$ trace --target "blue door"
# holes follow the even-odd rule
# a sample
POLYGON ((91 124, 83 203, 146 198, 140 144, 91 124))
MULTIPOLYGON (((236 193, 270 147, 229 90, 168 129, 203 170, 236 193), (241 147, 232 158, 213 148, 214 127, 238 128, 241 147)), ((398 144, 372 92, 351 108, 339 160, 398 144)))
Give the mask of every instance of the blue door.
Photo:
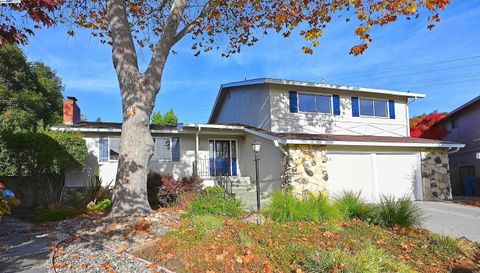
POLYGON ((237 174, 236 149, 236 145, 235 141, 225 140, 211 140, 209 144, 210 148, 210 176, 236 176, 237 174))
POLYGON ((231 174, 230 167, 230 141, 215 141, 215 151, 216 175, 219 176, 230 176, 231 174))

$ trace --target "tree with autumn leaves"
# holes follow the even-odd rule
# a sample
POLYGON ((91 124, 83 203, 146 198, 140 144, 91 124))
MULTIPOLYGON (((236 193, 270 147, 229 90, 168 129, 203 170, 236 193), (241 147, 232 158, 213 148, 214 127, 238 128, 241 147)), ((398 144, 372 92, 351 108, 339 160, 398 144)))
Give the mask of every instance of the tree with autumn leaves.
POLYGON ((302 50, 308 55, 318 46, 324 30, 335 17, 344 17, 345 21, 356 24, 355 34, 359 39, 359 43, 351 48, 350 54, 356 56, 362 54, 372 41, 371 33, 373 29, 393 22, 401 18, 418 19, 424 10, 428 15, 427 27, 431 30, 440 19, 438 12, 445 9, 450 0, 291 0, 148 0, 108 0, 91 1, 57 0, 23 0, 21 5, 1 5, 2 16, 0 23, 0 41, 26 43, 27 35, 33 32, 30 27, 39 28, 57 23, 72 26, 67 34, 75 35, 73 26, 89 29, 102 42, 112 45, 112 60, 119 82, 123 113, 121 143, 112 214, 142 214, 150 210, 147 198, 146 183, 149 161, 153 153, 154 143, 149 128, 149 122, 157 95, 161 89, 161 80, 166 62, 178 42, 186 37, 191 37, 193 54, 216 50, 226 57, 239 52, 243 46, 252 46, 261 38, 272 32, 281 34, 285 38, 298 34, 306 40, 302 50), (150 48, 153 54, 145 71, 139 69, 137 51, 144 46, 150 48))
POLYGON ((439 140, 443 139, 448 134, 448 130, 443 125, 442 127, 441 123, 447 116, 447 114, 435 111, 429 114, 423 114, 415 117, 410 120, 410 133, 411 137, 420 138, 434 139, 439 140))

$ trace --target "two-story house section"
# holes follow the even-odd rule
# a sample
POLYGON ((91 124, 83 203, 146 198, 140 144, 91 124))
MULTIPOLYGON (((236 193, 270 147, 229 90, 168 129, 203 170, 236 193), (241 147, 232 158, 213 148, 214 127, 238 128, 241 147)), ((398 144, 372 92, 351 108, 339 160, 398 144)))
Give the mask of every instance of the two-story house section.
POLYGON ((307 82, 272 79, 257 79, 231 83, 222 85, 217 101, 211 115, 209 123, 239 123, 274 132, 285 133, 364 135, 408 137, 409 133, 409 117, 408 106, 409 98, 425 98, 423 94, 344 86, 307 82))
MULTIPOLYGON (((261 142, 259 178, 263 200, 267 200, 273 190, 287 188, 301 196, 311 192, 327 192, 332 196, 346 190, 360 191, 368 201, 377 202, 382 195, 407 196, 416 200, 451 199, 449 174, 448 151, 465 145, 452 142, 413 138, 409 137, 409 103, 426 95, 414 93, 273 79, 255 79, 221 85, 207 124, 182 124, 176 127, 150 126, 155 142, 155 152, 149 165, 150 171, 172 173, 175 177, 194 175, 201 177, 207 186, 229 182, 237 197, 252 207, 255 201, 255 167, 252 146, 254 142, 261 142)), ((70 187, 79 187, 90 174, 97 170, 105 182, 114 181, 117 170, 117 160, 121 123, 71 122, 80 111, 64 111, 65 124, 56 126, 53 130, 69 130, 83 132, 90 151, 87 169, 67 174, 66 185, 70 187)), ((65 106, 77 102, 72 98, 68 98, 65 106)))
POLYGON ((450 148, 463 145, 449 142, 443 142, 414 138, 410 138, 409 117, 409 104, 417 99, 424 98, 424 94, 288 80, 264 78, 230 83, 221 86, 209 119, 210 124, 234 124, 248 126, 271 137, 282 152, 284 166, 281 167, 285 184, 300 194, 310 191, 326 191, 333 194, 346 190, 362 191, 367 200, 378 201, 381 195, 410 196, 416 199, 451 199, 451 191, 448 173, 448 152, 450 148))
POLYGON ((447 117, 442 121, 442 125, 447 129, 449 133, 444 139, 450 141, 465 143, 465 147, 453 152, 449 156, 451 174, 452 192, 453 196, 467 196, 471 195, 480 196, 480 189, 477 185, 480 178, 480 96, 477 96, 449 113, 447 117))

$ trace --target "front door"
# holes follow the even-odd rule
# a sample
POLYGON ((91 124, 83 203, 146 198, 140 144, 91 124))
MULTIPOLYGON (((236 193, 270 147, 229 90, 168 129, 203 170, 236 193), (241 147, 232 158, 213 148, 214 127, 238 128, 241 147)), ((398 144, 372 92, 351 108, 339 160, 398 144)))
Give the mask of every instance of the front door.
POLYGON ((227 175, 229 176, 231 175, 230 166, 230 142, 228 141, 215 141, 215 152, 216 172, 216 176, 223 176, 227 175))
POLYGON ((233 140, 209 140, 210 150, 210 172, 211 176, 227 176, 236 175, 236 142, 233 140))

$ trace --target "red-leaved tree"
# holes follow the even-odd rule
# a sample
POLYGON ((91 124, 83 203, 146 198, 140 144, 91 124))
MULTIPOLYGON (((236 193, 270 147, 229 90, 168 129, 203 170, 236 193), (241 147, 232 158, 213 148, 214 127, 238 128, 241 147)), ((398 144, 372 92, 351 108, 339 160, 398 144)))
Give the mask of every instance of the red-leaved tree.
POLYGON ((28 40, 28 35, 34 35, 34 29, 40 29, 43 27, 51 27, 55 22, 55 18, 54 11, 58 10, 63 2, 62 0, 21 0, 21 3, 0 4, 0 46, 6 43, 15 43, 26 44, 28 40))
MULTIPOLYGON (((48 14, 58 22, 89 29, 102 42, 112 45, 112 57, 119 84, 122 100, 123 120, 120 152, 116 180, 112 213, 117 214, 142 214, 150 210, 147 198, 146 184, 149 161, 153 153, 154 143, 149 128, 150 116, 154 107, 155 99, 161 88, 161 80, 166 62, 175 45, 185 37, 191 37, 193 54, 217 50, 225 57, 240 52, 242 46, 251 46, 268 33, 275 32, 286 38, 295 33, 306 39, 302 50, 307 54, 312 54, 314 49, 318 46, 324 30, 334 18, 342 17, 348 23, 355 24, 356 28, 354 33, 360 41, 350 49, 350 54, 357 56, 363 53, 372 41, 371 33, 373 29, 393 22, 400 18, 414 19, 419 18, 421 14, 427 14, 427 28, 432 29, 435 23, 440 21, 439 11, 445 9, 450 0, 191 0, 101 0, 92 1, 63 0, 61 7, 48 14), (149 47, 153 52, 146 70, 141 71, 138 64, 137 50, 141 47, 149 47)), ((23 19, 38 20, 28 14, 37 10, 22 10, 21 6, 2 6, 2 11, 10 8, 12 13, 23 19)), ((21 25, 30 20, 15 20, 3 19, 4 27, 30 32, 21 25)), ((41 2, 47 5, 57 2, 50 0, 31 0, 26 2, 41 2)), ((17 36, 13 40, 24 42, 25 36, 17 36)), ((42 20, 47 25, 51 24, 50 20, 42 20)), ((74 35, 73 27, 68 33, 74 35)))
POLYGON ((429 114, 425 114, 415 117, 410 120, 410 135, 413 137, 420 138, 435 139, 440 140, 444 138, 448 134, 448 130, 443 126, 440 125, 440 122, 444 120, 447 115, 443 113, 439 113, 435 111, 429 114))

